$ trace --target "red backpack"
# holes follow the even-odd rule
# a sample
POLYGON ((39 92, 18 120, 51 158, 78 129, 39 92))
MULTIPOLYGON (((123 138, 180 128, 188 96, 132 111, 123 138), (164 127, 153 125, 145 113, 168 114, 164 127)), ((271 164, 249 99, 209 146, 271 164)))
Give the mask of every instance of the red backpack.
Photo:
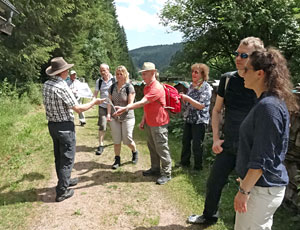
POLYGON ((170 85, 166 84, 162 84, 164 88, 166 97, 166 105, 167 106, 163 107, 172 113, 177 113, 181 112, 181 100, 180 102, 181 97, 176 88, 170 85))

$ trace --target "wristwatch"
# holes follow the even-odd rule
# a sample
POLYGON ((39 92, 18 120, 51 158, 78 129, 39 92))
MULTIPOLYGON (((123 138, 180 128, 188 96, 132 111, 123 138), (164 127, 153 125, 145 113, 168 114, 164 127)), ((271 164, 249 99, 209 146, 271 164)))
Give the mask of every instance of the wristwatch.
POLYGON ((244 188, 239 187, 239 192, 245 195, 249 195, 250 193, 250 191, 248 192, 243 189, 244 188))

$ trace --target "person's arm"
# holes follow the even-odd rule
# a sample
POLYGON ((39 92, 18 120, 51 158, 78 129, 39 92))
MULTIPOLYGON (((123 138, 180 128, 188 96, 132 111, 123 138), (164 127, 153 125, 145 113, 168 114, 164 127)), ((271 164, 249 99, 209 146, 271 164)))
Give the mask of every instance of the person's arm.
POLYGON ((128 99, 128 105, 131 104, 133 104, 135 97, 136 93, 134 92, 130 93, 129 92, 128 99))
POLYGON ((95 89, 93 94, 94 98, 97 98, 98 94, 99 91, 95 89))
MULTIPOLYGON (((111 121, 111 104, 109 103, 107 103, 107 121, 111 121)), ((109 93, 108 97, 110 101, 112 101, 112 97, 109 93)))
POLYGON ((221 146, 224 141, 225 140, 220 140, 219 131, 219 126, 221 121, 222 109, 224 101, 224 98, 217 95, 214 107, 212 111, 212 122, 213 140, 213 144, 212 149, 214 153, 218 154, 222 152, 223 150, 223 148, 221 146))
POLYGON ((148 101, 144 96, 141 100, 132 104, 129 104, 125 107, 116 106, 117 112, 116 112, 112 115, 117 116, 119 116, 124 113, 124 112, 132 109, 136 109, 142 107, 150 102, 148 101))
POLYGON ((184 102, 188 102, 195 108, 199 110, 201 110, 205 108, 205 105, 200 103, 200 102, 197 101, 187 95, 186 95, 182 93, 180 93, 181 97, 184 101, 184 102))
POLYGON ((234 201, 234 208, 236 212, 243 213, 247 212, 247 202, 249 198, 250 192, 251 190, 262 175, 263 172, 262 169, 249 169, 244 179, 245 180, 240 181, 240 185, 239 190, 236 195, 234 201))
POLYGON ((95 105, 98 105, 104 102, 105 100, 106 99, 94 98, 93 100, 85 104, 78 104, 72 107, 71 110, 72 108, 75 112, 80 113, 90 109, 91 108, 95 105))
POLYGON ((139 125, 139 127, 142 131, 143 129, 144 131, 145 119, 144 113, 141 121, 139 125))

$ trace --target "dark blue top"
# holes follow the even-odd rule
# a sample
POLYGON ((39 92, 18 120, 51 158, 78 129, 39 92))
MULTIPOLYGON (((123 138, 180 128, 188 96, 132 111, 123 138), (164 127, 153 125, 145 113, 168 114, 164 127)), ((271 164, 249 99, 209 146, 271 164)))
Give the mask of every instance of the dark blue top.
POLYGON ((282 186, 287 185, 289 181, 287 171, 283 163, 288 148, 289 132, 289 113, 285 103, 277 97, 266 93, 263 93, 256 104, 242 123, 240 127, 239 147, 237 157, 236 171, 242 179, 246 176, 248 169, 262 169, 263 173, 262 175, 255 185, 263 187, 282 186))

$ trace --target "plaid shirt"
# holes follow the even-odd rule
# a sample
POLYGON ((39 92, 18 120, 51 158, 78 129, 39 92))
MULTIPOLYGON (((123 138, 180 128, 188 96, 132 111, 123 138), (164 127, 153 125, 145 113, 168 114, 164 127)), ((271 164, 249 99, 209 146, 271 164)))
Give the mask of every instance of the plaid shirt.
POLYGON ((50 78, 49 80, 44 83, 43 92, 43 102, 45 107, 46 113, 46 117, 48 121, 57 122, 70 121, 74 121, 74 117, 72 107, 78 104, 76 99, 65 81, 59 76, 55 76, 50 78))

